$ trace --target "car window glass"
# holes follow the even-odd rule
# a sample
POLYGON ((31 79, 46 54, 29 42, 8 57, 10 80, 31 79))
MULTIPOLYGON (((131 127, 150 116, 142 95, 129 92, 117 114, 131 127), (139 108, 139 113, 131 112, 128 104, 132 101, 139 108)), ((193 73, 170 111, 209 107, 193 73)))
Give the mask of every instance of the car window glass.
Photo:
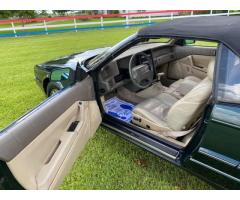
POLYGON ((218 71, 219 76, 218 79, 217 97, 219 101, 234 103, 240 103, 240 59, 236 54, 226 47, 226 46, 222 45, 220 49, 220 57, 218 71))
POLYGON ((160 37, 162 38, 157 38, 149 39, 148 42, 153 43, 168 43, 173 39, 165 37, 160 37))
POLYGON ((56 69, 52 71, 51 76, 51 81, 60 81, 67 80, 69 78, 70 70, 69 68, 65 68, 61 69, 56 69))
POLYGON ((217 47, 218 43, 213 41, 196 40, 185 40, 185 45, 188 46, 198 46, 213 47, 217 47))
POLYGON ((112 47, 107 49, 102 53, 98 55, 89 61, 85 67, 89 69, 90 69, 102 61, 112 53, 119 49, 120 48, 125 44, 126 44, 136 37, 136 34, 134 34, 130 36, 121 41, 112 47))

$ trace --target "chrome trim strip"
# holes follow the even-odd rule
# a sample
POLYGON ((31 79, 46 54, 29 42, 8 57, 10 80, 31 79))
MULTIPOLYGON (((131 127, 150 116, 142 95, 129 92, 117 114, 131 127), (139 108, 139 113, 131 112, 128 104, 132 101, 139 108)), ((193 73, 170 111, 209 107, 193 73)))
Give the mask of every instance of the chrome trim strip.
POLYGON ((162 154, 163 154, 163 155, 175 160, 177 159, 177 155, 176 157, 169 154, 159 149, 158 148, 151 145, 147 143, 142 141, 142 140, 137 139, 137 138, 130 135, 126 133, 111 126, 107 124, 103 123, 101 123, 105 126, 116 131, 117 132, 122 132, 120 133, 142 144, 162 154))
POLYGON ((239 161, 233 159, 226 156, 220 154, 211 150, 201 147, 198 151, 199 153, 211 158, 226 164, 232 167, 237 167, 240 163, 239 161))
POLYGON ((232 176, 217 169, 208 165, 197 160, 193 158, 190 158, 190 162, 191 161, 202 166, 211 170, 219 174, 231 179, 240 183, 240 179, 237 178, 232 176))
POLYGON ((223 121, 220 119, 212 118, 211 121, 213 122, 222 124, 228 126, 235 128, 239 128, 239 126, 235 124, 229 122, 223 121))

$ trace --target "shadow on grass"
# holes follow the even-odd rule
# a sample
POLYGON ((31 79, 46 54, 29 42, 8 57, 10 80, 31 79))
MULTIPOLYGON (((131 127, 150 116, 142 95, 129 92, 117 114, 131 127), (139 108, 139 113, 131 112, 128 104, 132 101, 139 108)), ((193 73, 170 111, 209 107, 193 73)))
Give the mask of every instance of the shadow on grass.
POLYGON ((104 128, 99 128, 95 137, 89 142, 84 151, 77 161, 76 161, 70 174, 66 177, 64 182, 61 187, 61 189, 151 189, 212 189, 212 187, 181 169, 138 147, 124 140, 117 136, 112 134, 104 128))

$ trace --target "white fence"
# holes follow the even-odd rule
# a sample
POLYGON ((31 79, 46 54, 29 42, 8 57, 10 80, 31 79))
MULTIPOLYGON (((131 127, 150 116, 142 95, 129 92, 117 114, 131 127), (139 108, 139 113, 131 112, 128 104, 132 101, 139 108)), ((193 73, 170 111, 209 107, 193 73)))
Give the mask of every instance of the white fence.
MULTIPOLYGON (((39 18, 35 23, 34 20, 30 23, 19 24, 21 20, 16 21, 12 20, 5 20, 5 24, 7 24, 6 21, 12 25, 7 27, 0 28, 0 36, 5 37, 28 35, 39 34, 45 34, 57 32, 74 31, 109 28, 124 27, 135 26, 139 26, 151 24, 163 20, 172 20, 180 18, 193 17, 216 16, 221 16, 240 15, 240 12, 229 11, 222 13, 214 13, 212 10, 205 14, 199 14, 199 11, 191 11, 186 15, 181 15, 182 11, 176 11, 172 12, 168 11, 164 12, 159 10, 159 14, 156 12, 130 13, 126 13, 125 16, 123 14, 114 16, 123 19, 116 19, 112 18, 110 20, 108 15, 91 16, 94 21, 77 22, 77 17, 73 16, 63 17, 64 20, 55 20, 47 18, 39 18), (168 13, 168 16, 165 14, 168 13), (53 24, 58 23, 60 24, 53 24)), ((82 15, 80 19, 85 19, 82 15)), ((0 27, 1 27, 1 19, 0 21, 0 27)), ((27 23, 30 20, 26 20, 27 23)))

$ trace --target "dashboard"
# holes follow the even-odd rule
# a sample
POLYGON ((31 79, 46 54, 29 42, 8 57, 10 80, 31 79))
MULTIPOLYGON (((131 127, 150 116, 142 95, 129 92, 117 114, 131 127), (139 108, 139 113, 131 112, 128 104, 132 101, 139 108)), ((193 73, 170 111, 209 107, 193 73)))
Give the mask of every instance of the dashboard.
MULTIPOLYGON (((155 68, 159 67, 158 66, 170 61, 170 60, 174 58, 172 47, 167 44, 159 43, 147 43, 145 44, 141 44, 133 47, 127 50, 118 56, 108 64, 102 68, 99 74, 99 93, 102 95, 106 94, 128 83, 132 84, 131 83, 129 75, 129 63, 132 56, 138 53, 143 52, 150 58, 154 67, 155 68)), ((139 62, 143 64, 145 62, 144 58, 139 57, 139 62)))

